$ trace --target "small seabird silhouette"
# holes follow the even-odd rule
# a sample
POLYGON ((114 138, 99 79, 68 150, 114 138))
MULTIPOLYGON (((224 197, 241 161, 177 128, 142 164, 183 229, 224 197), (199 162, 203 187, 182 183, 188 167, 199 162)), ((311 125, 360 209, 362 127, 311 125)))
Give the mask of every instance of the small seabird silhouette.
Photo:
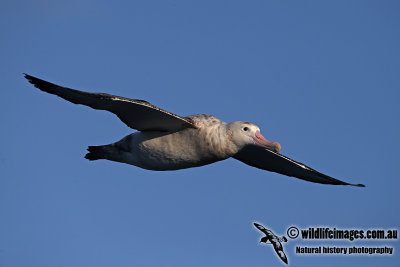
POLYGON ((288 260, 283 250, 283 247, 281 242, 287 242, 287 238, 285 236, 281 237, 279 237, 272 232, 272 231, 257 223, 254 223, 255 227, 261 231, 265 234, 265 236, 261 238, 260 243, 266 243, 269 241, 271 243, 268 243, 273 245, 275 251, 282 261, 288 264, 288 260))
POLYGON ((141 168, 160 171, 181 169, 202 166, 232 157, 251 166, 312 182, 323 184, 365 186, 361 184, 350 184, 323 174, 301 163, 295 161, 279 153, 281 147, 279 143, 269 141, 261 135, 259 127, 251 123, 240 121, 226 123, 211 115, 200 114, 182 117, 159 108, 143 100, 137 100, 101 93, 92 93, 66 88, 25 74, 25 78, 36 87, 45 92, 56 95, 72 103, 85 105, 98 110, 106 110, 113 113, 128 126, 139 131, 125 137, 121 140, 111 144, 99 146, 89 146, 85 158, 92 160, 104 159, 134 165, 141 168))

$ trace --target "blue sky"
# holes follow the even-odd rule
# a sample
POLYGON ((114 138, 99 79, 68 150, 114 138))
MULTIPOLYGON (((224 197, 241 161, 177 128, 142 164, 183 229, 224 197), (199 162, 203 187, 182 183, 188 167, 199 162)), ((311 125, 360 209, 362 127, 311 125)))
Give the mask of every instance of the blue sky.
MULTIPOLYGON (((397 1, 123 1, 96 1, 86 0, 42 1, 3 1, 0 11, 2 97, 0 107, 2 149, 0 153, 0 267, 94 266, 261 266, 282 264, 272 249, 258 244, 261 234, 251 225, 256 220, 282 236, 292 224, 303 228, 320 225, 341 228, 399 228, 399 166, 400 32, 399 5, 397 1), (23 72, 63 85, 82 90, 108 93, 145 100, 179 115, 207 113, 226 121, 244 120, 257 124, 265 137, 281 143, 282 153, 327 174, 349 182, 367 184, 366 188, 319 185, 252 168, 232 159, 203 167, 171 172, 152 172, 128 165, 105 161, 90 162, 83 158, 87 146, 111 143, 133 132, 112 114, 76 105, 39 91, 24 80, 23 72)), ((295 245, 340 245, 391 246, 398 250, 399 241, 378 241, 345 243, 288 241, 284 246, 291 266, 397 266, 400 258, 398 251, 392 256, 299 256, 294 253, 295 245)))

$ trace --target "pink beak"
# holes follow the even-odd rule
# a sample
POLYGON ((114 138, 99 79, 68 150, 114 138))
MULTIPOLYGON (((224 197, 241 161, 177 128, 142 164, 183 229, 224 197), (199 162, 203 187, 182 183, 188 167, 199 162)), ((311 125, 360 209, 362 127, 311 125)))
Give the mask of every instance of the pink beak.
POLYGON ((263 137, 261 133, 257 130, 253 139, 255 143, 266 148, 275 152, 279 152, 281 150, 281 146, 280 145, 278 142, 273 142, 269 141, 263 137))

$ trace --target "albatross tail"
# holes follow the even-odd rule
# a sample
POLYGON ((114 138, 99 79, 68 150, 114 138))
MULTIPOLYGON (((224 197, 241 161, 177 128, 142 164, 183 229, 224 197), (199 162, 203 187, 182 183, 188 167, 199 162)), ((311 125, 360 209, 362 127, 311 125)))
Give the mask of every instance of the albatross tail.
POLYGON ((109 149, 110 145, 104 145, 100 146, 89 146, 87 150, 90 152, 85 155, 85 158, 92 161, 94 160, 103 159, 107 159, 107 155, 110 153, 109 149))

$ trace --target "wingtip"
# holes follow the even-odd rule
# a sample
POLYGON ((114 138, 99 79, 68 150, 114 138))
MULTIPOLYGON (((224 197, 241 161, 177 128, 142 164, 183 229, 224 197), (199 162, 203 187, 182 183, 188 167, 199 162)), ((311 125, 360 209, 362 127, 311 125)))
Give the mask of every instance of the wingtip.
POLYGON ((349 183, 345 183, 341 185, 348 185, 358 187, 367 187, 363 184, 355 184, 349 183))
POLYGON ((24 72, 24 76, 27 80, 30 83, 35 87, 39 89, 48 93, 55 94, 51 89, 51 87, 57 86, 56 85, 46 81, 30 75, 25 73, 24 72))
POLYGON ((362 187, 367 187, 363 184, 353 184, 353 186, 362 187))
POLYGON ((26 73, 23 73, 25 79, 27 79, 29 83, 30 83, 34 84, 34 80, 38 78, 36 78, 26 73))

